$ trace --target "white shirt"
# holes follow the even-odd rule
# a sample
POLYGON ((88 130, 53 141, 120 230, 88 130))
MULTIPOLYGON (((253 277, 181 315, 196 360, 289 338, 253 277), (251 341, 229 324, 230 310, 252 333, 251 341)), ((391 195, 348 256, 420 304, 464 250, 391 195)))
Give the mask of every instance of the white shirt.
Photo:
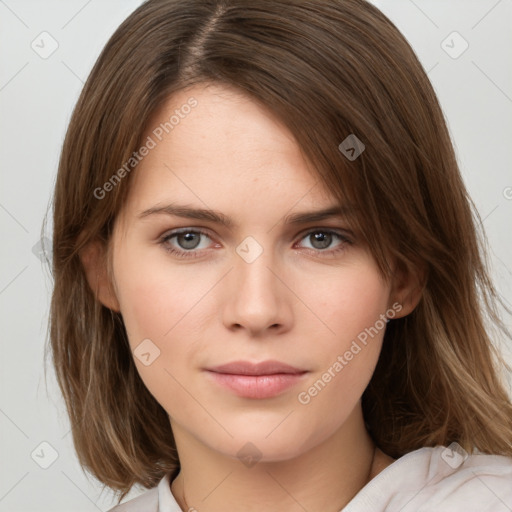
MULTIPOLYGON (((383 470, 366 485, 358 493, 340 512, 512 512, 512 457, 481 454, 470 455, 464 460, 455 452, 443 446, 438 446, 434 448, 426 447, 413 451, 401 457, 383 470)), ((182 511, 171 492, 170 487, 169 475, 165 475, 157 486, 130 500, 113 508, 108 512, 189 512, 182 511)))

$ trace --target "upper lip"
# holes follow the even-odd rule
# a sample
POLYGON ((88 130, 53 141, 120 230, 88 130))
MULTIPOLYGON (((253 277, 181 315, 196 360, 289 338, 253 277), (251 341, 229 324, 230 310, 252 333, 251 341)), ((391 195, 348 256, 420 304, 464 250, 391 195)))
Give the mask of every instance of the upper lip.
POLYGON ((306 371, 275 360, 268 360, 263 362, 255 363, 244 361, 236 361, 213 367, 207 368, 208 371, 219 373, 238 375, 252 375, 256 376, 261 375, 284 374, 298 374, 305 373, 306 371))

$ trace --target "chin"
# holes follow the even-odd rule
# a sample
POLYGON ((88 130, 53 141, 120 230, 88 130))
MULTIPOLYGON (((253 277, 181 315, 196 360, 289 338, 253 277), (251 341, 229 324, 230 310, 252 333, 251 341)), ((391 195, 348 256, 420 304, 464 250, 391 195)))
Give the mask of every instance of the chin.
POLYGON ((227 440, 224 435, 216 446, 211 446, 211 439, 204 439, 205 444, 210 444, 211 448, 228 457, 238 459, 243 462, 248 459, 260 462, 275 462, 286 461, 298 457, 329 437, 328 433, 305 429, 303 425, 291 423, 287 424, 288 420, 282 421, 286 416, 281 415, 279 421, 275 421, 275 416, 272 417, 272 421, 260 421, 259 426, 251 422, 239 424, 228 429, 234 437, 227 440))

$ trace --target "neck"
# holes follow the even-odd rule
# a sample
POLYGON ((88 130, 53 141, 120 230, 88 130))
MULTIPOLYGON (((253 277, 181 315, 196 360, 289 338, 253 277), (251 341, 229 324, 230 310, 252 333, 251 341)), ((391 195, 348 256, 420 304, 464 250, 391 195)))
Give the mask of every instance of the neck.
POLYGON ((377 450, 365 428, 360 405, 351 414, 340 429, 331 436, 308 451, 300 453, 292 459, 267 462, 264 457, 252 467, 246 467, 238 460, 227 456, 206 446, 177 425, 171 422, 181 464, 181 471, 171 484, 172 493, 183 511, 219 512, 231 509, 252 512, 264 510, 268 512, 304 512, 339 512, 376 473, 393 461, 377 450))

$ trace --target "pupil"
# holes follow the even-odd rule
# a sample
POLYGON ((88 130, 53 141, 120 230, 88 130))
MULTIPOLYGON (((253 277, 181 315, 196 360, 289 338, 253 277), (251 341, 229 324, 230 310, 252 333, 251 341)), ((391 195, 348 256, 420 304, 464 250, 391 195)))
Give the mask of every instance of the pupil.
POLYGON ((314 241, 312 241, 312 245, 316 248, 318 249, 322 249, 327 247, 331 244, 332 235, 325 233, 319 232, 312 235, 314 237, 314 241))
POLYGON ((186 249, 193 249, 198 246, 199 241, 199 237, 194 233, 183 233, 178 236, 179 241, 179 245, 186 249))

